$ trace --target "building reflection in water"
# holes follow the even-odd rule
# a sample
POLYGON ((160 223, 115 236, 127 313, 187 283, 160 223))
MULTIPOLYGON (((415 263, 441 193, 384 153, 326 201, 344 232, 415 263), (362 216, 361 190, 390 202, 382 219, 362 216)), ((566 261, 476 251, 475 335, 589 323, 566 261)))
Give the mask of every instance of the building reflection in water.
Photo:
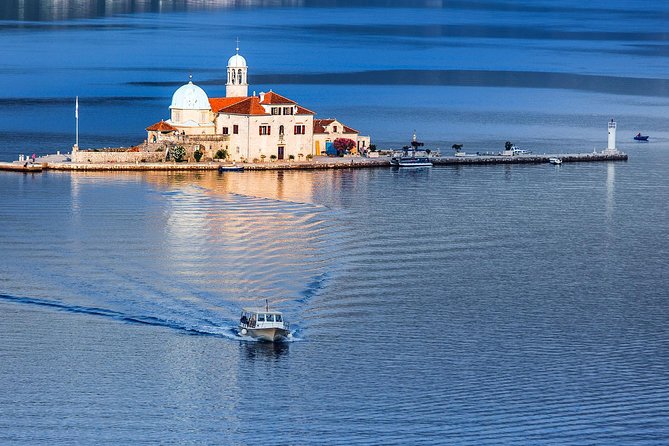
POLYGON ((328 208, 311 204, 314 176, 309 173, 267 171, 263 172, 238 172, 171 173, 153 172, 143 177, 163 194, 165 225, 163 246, 166 264, 179 266, 176 272, 180 285, 197 291, 182 294, 199 301, 197 305, 207 304, 224 308, 225 316, 236 320, 238 309, 244 306, 256 305, 270 298, 270 304, 280 306, 299 297, 307 285, 327 270, 330 259, 327 251, 328 208))

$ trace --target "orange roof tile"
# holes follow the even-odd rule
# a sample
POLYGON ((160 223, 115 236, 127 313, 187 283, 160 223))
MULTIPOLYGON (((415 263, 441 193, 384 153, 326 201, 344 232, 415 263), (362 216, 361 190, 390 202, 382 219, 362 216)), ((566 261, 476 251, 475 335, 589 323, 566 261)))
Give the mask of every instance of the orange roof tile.
POLYGON ((359 133, 359 131, 347 126, 343 125, 344 128, 343 133, 359 133))
POLYGON ((316 113, 310 110, 298 105, 296 114, 299 115, 315 115, 316 113))
POLYGON ((319 133, 321 134, 326 133, 325 127, 335 121, 333 120, 335 119, 314 119, 313 124, 314 129, 313 130, 314 133, 319 133))
POLYGON ((150 126, 145 129, 148 131, 155 131, 166 132, 177 131, 177 129, 171 125, 161 120, 161 121, 150 126))
POLYGON ((211 107, 211 110, 215 113, 222 109, 230 106, 243 100, 247 99, 247 97, 225 97, 223 98, 209 98, 209 102, 211 107))
POLYGON ((220 113, 232 114, 249 115, 268 115, 264 108, 260 105, 260 101, 258 97, 251 96, 253 97, 248 97, 229 106, 219 110, 220 113))
POLYGON ((263 105, 286 104, 296 104, 296 102, 271 91, 265 94, 262 103, 263 105))

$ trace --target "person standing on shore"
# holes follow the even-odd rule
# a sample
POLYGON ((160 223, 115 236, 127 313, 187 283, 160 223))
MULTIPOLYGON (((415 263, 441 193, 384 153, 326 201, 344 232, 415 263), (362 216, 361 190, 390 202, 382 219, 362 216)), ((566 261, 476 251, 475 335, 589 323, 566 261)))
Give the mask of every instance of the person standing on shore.
POLYGON ((36 159, 36 155, 34 152, 32 155, 32 163, 34 163, 36 159))

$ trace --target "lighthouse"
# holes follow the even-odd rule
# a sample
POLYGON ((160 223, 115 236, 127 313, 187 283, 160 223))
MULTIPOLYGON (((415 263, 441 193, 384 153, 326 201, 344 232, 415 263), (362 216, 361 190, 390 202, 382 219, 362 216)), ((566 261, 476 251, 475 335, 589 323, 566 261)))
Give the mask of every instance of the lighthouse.
POLYGON ((608 125, 608 145, 606 151, 608 153, 617 153, 616 144, 616 131, 617 123, 612 118, 608 125))

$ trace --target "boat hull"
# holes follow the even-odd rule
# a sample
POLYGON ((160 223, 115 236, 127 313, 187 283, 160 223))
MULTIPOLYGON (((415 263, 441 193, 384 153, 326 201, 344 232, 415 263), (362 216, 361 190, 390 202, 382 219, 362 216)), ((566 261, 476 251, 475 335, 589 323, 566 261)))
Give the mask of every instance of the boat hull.
POLYGON ((239 332, 241 336, 249 336, 252 338, 268 342, 275 342, 284 340, 288 338, 290 333, 287 329, 277 327, 267 328, 254 328, 240 327, 239 332), (245 334, 243 330, 247 330, 245 334))
POLYGON ((634 140, 639 141, 648 141, 649 136, 636 136, 635 135, 634 140))
POLYGON ((398 166, 401 167, 430 167, 434 165, 430 162, 399 162, 398 166))

